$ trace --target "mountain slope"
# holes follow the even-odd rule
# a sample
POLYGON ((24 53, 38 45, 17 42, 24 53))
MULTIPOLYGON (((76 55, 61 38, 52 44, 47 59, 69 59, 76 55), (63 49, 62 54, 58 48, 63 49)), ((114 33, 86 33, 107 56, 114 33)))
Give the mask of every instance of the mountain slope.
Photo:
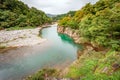
POLYGON ((34 7, 30 8, 25 4, 22 2, 18 0, 0 0, 0 29, 3 29, 17 26, 18 27, 22 27, 31 26, 35 27, 41 25, 45 23, 47 23, 51 21, 51 19, 47 17, 47 15, 42 11, 38 10, 35 8, 34 7))

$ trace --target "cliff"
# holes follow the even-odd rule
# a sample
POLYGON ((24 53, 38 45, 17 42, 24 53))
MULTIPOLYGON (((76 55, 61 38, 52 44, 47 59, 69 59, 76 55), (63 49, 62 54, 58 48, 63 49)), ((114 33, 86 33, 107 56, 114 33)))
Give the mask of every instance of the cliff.
POLYGON ((80 37, 78 31, 79 30, 75 30, 70 28, 66 28, 59 26, 61 27, 57 27, 58 34, 59 33, 61 33, 66 34, 72 38, 74 39, 72 40, 76 41, 74 42, 80 44, 81 42, 80 41, 80 37))

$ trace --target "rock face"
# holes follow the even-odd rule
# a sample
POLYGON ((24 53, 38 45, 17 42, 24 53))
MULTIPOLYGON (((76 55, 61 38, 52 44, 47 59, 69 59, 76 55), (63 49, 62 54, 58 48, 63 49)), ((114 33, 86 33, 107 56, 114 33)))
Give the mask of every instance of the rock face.
POLYGON ((72 29, 67 27, 67 28, 59 26, 60 27, 57 27, 58 34, 59 33, 61 33, 69 35, 72 39, 73 38, 75 43, 80 44, 83 46, 83 50, 78 50, 77 53, 77 58, 79 59, 80 56, 84 54, 88 54, 92 51, 103 51, 105 50, 101 47, 99 47, 90 42, 83 41, 82 37, 79 35, 79 31, 77 30, 72 29))
POLYGON ((72 38, 74 39, 75 43, 81 44, 80 43, 80 38, 79 34, 77 30, 74 30, 69 28, 65 28, 60 26, 60 27, 57 28, 57 30, 59 33, 63 33, 68 35, 72 38))
POLYGON ((72 39, 73 37, 74 42, 78 44, 80 44, 84 46, 85 51, 88 51, 88 53, 91 48, 91 50, 100 51, 104 51, 105 49, 104 48, 97 45, 93 43, 86 41, 79 35, 79 31, 77 30, 72 29, 67 27, 67 28, 59 26, 57 29, 58 32, 61 33, 69 35, 72 39))

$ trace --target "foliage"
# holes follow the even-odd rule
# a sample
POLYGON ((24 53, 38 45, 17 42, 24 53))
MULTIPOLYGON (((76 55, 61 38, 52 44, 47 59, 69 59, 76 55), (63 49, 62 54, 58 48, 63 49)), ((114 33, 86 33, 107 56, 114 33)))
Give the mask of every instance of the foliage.
POLYGON ((67 13, 58 15, 54 17, 53 16, 53 21, 56 21, 62 19, 62 18, 70 16, 73 17, 76 11, 70 11, 67 13))
POLYGON ((59 23, 61 23, 59 25, 66 27, 68 27, 69 22, 71 18, 69 15, 68 17, 64 17, 59 23))
POLYGON ((81 37, 83 38, 93 45, 92 47, 94 47, 103 48, 107 50, 99 51, 101 50, 96 51, 94 50, 86 52, 88 51, 84 51, 83 53, 84 54, 80 56, 79 60, 77 60, 76 64, 74 64, 69 68, 68 73, 64 76, 67 77, 75 79, 88 80, 120 80, 120 61, 119 57, 120 53, 120 0, 99 0, 97 3, 92 5, 89 3, 80 10, 76 12, 74 16, 69 18, 70 19, 66 19, 66 17, 65 17, 59 21, 59 26, 73 28, 71 29, 79 30, 80 36, 81 37))
POLYGON ((120 72, 118 70, 114 71, 114 69, 112 65, 115 63, 119 65, 120 65, 120 59, 118 57, 119 53, 114 51, 109 51, 105 54, 104 54, 101 52, 96 52, 92 51, 90 52, 82 55, 76 63, 77 64, 72 65, 69 69, 67 74, 64 76, 75 79, 81 78, 79 79, 84 80, 119 80, 120 78, 120 72))
POLYGON ((96 43, 98 45, 102 45, 103 47, 107 47, 111 48, 115 50, 119 50, 120 46, 120 39, 119 41, 120 37, 120 1, 118 0, 109 0, 111 1, 105 0, 101 0, 96 3, 97 4, 92 5, 89 3, 80 10, 78 11, 76 11, 75 15, 69 19, 69 20, 65 17, 59 21, 59 26, 68 27, 72 28, 73 29, 79 29, 80 36, 85 38, 92 42, 96 43))
POLYGON ((54 69, 43 69, 41 70, 35 74, 27 78, 26 80, 45 80, 46 76, 44 75, 46 75, 48 76, 46 77, 51 76, 51 77, 57 75, 56 72, 56 70, 54 69))
POLYGON ((45 23, 50 23, 51 21, 51 19, 47 17, 45 13, 39 10, 38 10, 35 8, 34 7, 30 8, 25 4, 23 2, 16 0, 0 0, 0 29, 3 29, 12 27, 17 26, 21 27, 32 26, 34 27, 39 26, 45 23))

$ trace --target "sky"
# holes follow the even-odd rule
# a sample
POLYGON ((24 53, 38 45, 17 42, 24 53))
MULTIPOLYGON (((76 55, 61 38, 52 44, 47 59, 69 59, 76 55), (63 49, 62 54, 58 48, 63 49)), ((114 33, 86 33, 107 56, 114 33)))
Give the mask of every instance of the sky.
POLYGON ((93 4, 97 2, 99 0, 20 0, 29 6, 30 7, 34 7, 45 12, 45 13, 54 14, 61 14, 69 12, 67 11, 72 11, 81 9, 85 4, 89 3, 89 2, 93 4))

